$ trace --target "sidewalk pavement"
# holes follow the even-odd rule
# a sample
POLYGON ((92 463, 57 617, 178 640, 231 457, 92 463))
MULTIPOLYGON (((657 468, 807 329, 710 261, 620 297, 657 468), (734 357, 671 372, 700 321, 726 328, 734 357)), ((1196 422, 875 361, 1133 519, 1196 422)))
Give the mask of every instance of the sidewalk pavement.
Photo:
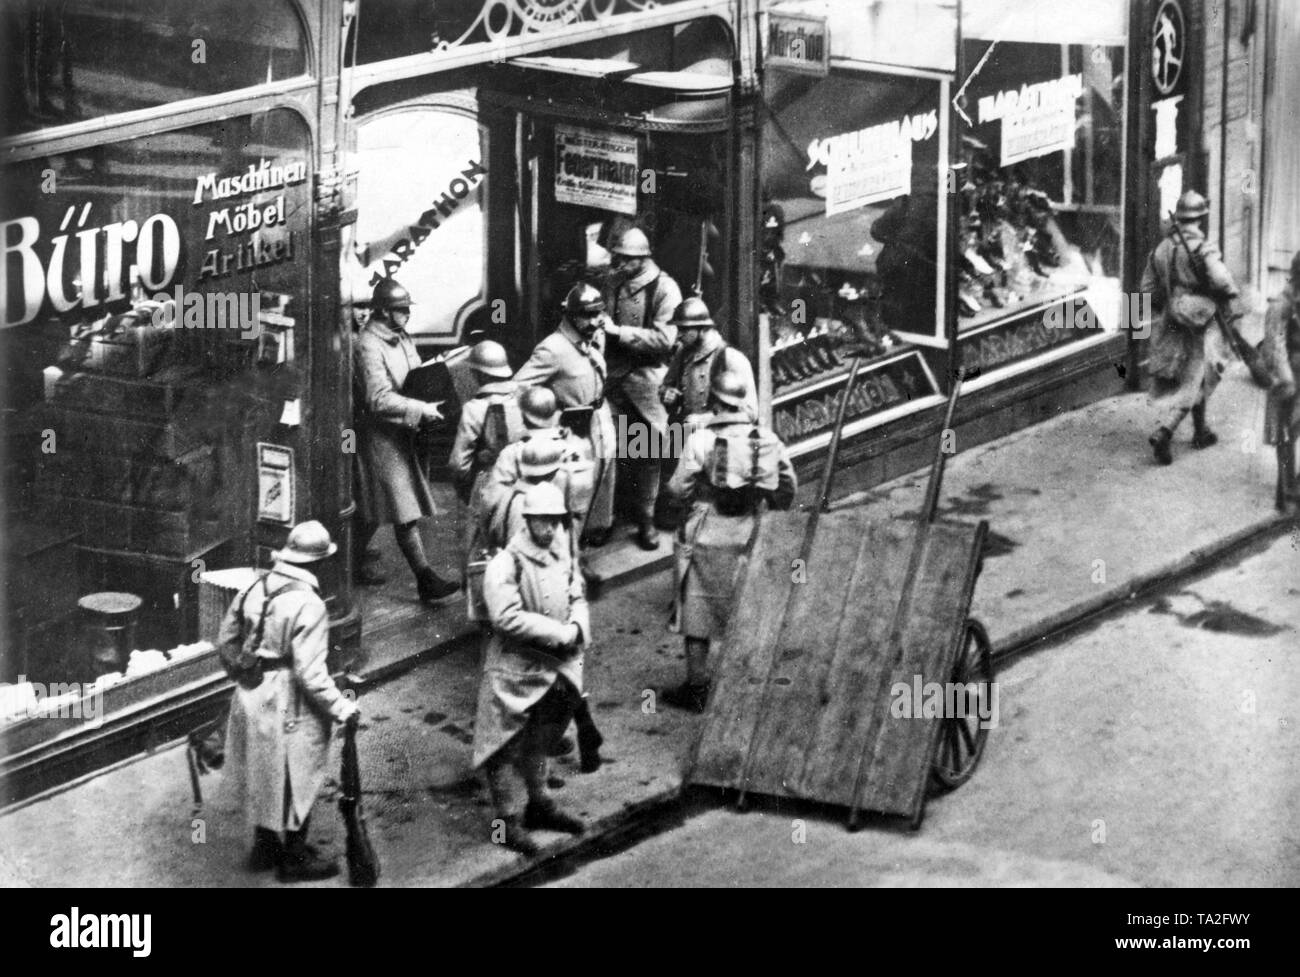
MULTIPOLYGON (((1053 631, 1113 605, 1288 521, 1273 510, 1273 451, 1260 443, 1264 395, 1235 363, 1211 405, 1210 419, 1221 441, 1203 452, 1190 449, 1190 429, 1179 431, 1172 467, 1155 466, 1146 439, 1154 421, 1143 394, 1111 398, 964 452, 960 446, 947 465, 940 516, 956 520, 989 519, 992 534, 971 612, 986 624, 998 654, 1031 649, 1053 631)), ((468 766, 480 653, 476 641, 462 638, 441 646, 412 669, 366 688, 360 699, 365 716, 360 741, 369 828, 385 869, 380 885, 483 885, 506 880, 534 864, 491 843, 487 794, 468 766)), ((0 884, 103 886, 234 886, 275 884, 273 876, 251 876, 242 867, 249 838, 236 801, 217 774, 203 777, 204 806, 194 811, 183 748, 172 746, 0 817, 0 884)), ((681 640, 665 631, 672 575, 662 571, 612 590, 592 607, 597 646, 588 657, 588 690, 610 762, 594 775, 578 774, 575 757, 554 764, 567 784, 557 792, 561 804, 588 819, 593 828, 579 839, 542 832, 547 857, 583 846, 598 853, 610 830, 678 796, 679 768, 699 720, 657 704, 655 691, 682 680, 681 640)), ((882 518, 915 516, 925 489, 925 473, 916 473, 839 502, 871 506, 882 518)), ((332 781, 316 807, 312 838, 341 853, 344 839, 332 781)), ((346 885, 343 876, 322 885, 346 885)))

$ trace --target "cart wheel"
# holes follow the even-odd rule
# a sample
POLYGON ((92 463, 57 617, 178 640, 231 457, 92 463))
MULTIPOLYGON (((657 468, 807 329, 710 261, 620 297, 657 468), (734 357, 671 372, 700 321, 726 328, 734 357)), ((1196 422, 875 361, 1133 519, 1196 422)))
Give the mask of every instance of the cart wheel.
POLYGON ((932 771, 934 781, 942 790, 951 790, 966 782, 974 772, 985 746, 988 730, 980 720, 981 708, 986 709, 994 676, 991 658, 991 644, 984 626, 975 619, 967 619, 962 647, 954 666, 952 683, 975 684, 978 688, 967 692, 956 700, 965 706, 965 716, 949 716, 942 720, 932 771))

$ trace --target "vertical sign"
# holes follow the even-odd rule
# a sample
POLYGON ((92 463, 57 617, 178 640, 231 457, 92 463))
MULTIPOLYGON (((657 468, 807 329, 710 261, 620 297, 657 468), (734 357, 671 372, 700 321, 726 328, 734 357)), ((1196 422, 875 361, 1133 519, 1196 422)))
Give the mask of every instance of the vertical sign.
POLYGON ((292 448, 259 442, 257 446, 258 452, 258 520, 284 525, 291 525, 294 517, 294 483, 293 464, 294 452, 292 448))

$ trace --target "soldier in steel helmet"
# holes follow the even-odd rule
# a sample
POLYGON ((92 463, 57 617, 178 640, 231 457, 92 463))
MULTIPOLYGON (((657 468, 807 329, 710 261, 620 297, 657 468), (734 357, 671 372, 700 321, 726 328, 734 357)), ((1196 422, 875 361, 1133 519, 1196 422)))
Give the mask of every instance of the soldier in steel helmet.
POLYGON ((1272 378, 1265 414, 1265 442, 1277 447, 1281 506, 1300 502, 1300 487, 1297 483, 1294 443, 1300 432, 1300 399, 1297 395, 1296 378, 1300 371, 1300 252, 1296 252, 1291 262, 1289 281, 1279 296, 1270 302, 1265 319, 1265 336, 1260 348, 1262 364, 1272 378))
POLYGON ((485 773, 495 811, 490 838, 524 854, 536 854, 540 847, 529 830, 538 829, 580 834, 585 826, 580 819, 560 810, 548 789, 548 751, 571 720, 583 688, 583 647, 590 642, 590 623, 582 579, 560 534, 567 507, 561 489, 545 481, 529 488, 522 503, 525 525, 487 565, 483 587, 491 624, 479 692, 474 735, 473 766, 485 773))
POLYGON ((468 505, 465 532, 465 559, 472 559, 484 536, 492 469, 501 450, 524 434, 524 424, 515 386, 504 348, 494 341, 482 340, 471 349, 468 362, 478 387, 476 395, 464 404, 449 460, 449 467, 460 498, 468 505))
POLYGON ((248 865, 253 872, 278 868, 280 880, 288 882, 326 878, 338 873, 338 865, 306 844, 311 810, 329 772, 330 744, 335 724, 358 721, 359 707, 339 691, 327 668, 329 621, 315 572, 338 548, 322 523, 311 521, 294 526, 269 573, 248 587, 232 603, 221 626, 218 643, 236 640, 262 660, 261 682, 255 687, 238 686, 231 704, 226 741, 227 767, 243 798, 255 837, 248 865))
POLYGON ((358 336, 355 348, 356 364, 354 375, 356 386, 358 449, 364 458, 355 549, 361 555, 380 525, 393 524, 398 546, 415 576, 420 599, 428 602, 445 598, 459 589, 457 584, 440 579, 427 560, 419 530, 419 520, 437 513, 432 494, 417 454, 415 436, 417 429, 443 419, 437 405, 402 395, 401 391, 410 371, 422 363, 414 343, 406 331, 412 301, 406 289, 391 277, 377 283, 372 294, 372 318, 358 336))
POLYGON ((791 506, 797 486, 794 468, 785 447, 772 431, 759 425, 746 408, 747 387, 742 377, 725 371, 714 379, 708 406, 713 415, 687 439, 683 455, 667 490, 691 506, 675 547, 675 581, 676 627, 685 637, 686 683, 663 693, 664 702, 692 711, 702 711, 711 685, 707 658, 711 639, 724 633, 732 604, 735 579, 740 560, 750 546, 759 504, 764 502, 779 510, 791 506))
MULTIPOLYGON (((567 476, 563 469, 563 446, 554 440, 531 439, 524 442, 518 456, 519 479, 511 484, 498 494, 489 516, 487 539, 491 547, 503 547, 523 526, 523 503, 530 487, 543 482, 555 485, 566 496, 567 476)), ((559 532, 562 539, 568 546, 571 514, 566 497, 565 523, 559 532)))
POLYGON ((1149 439, 1157 463, 1171 464, 1173 434, 1190 411, 1194 423, 1192 447, 1203 450, 1219 440, 1208 424, 1206 406, 1229 361, 1230 351, 1220 330, 1212 326, 1218 304, 1236 299, 1239 290, 1217 251, 1205 238, 1209 208, 1205 197, 1189 189, 1179 200, 1174 215, 1176 225, 1151 253, 1142 278, 1142 291, 1150 295, 1154 318, 1151 332, 1149 365, 1152 399, 1159 411, 1159 425, 1149 439), (1202 269, 1208 288, 1202 284, 1195 265, 1202 269))
POLYGON ((502 496, 511 492, 524 477, 524 455, 530 446, 551 443, 558 447, 566 499, 573 522, 575 534, 581 536, 582 523, 590 506, 594 484, 594 462, 589 443, 559 424, 561 414, 553 392, 544 387, 532 387, 524 390, 519 399, 525 430, 524 436, 502 449, 493 468, 485 494, 493 508, 502 496))
MULTIPOLYGON (((671 318, 683 300, 679 285, 655 263, 647 236, 639 227, 629 227, 620 233, 610 247, 615 285, 607 299, 612 319, 604 324, 608 366, 608 394, 614 413, 623 417, 624 431, 640 424, 648 437, 662 448, 667 434, 668 417, 659 393, 677 335, 671 318)), ((620 479, 630 497, 640 547, 653 551, 659 544, 654 519, 660 479, 660 461, 665 451, 650 451, 651 458, 619 458, 620 479)))
POLYGON ((599 290, 587 283, 577 283, 568 294, 563 304, 564 316, 556 330, 541 341, 513 379, 523 389, 540 386, 552 392, 561 411, 561 424, 588 443, 594 463, 593 489, 590 506, 583 522, 588 545, 599 546, 607 539, 613 519, 615 436, 613 420, 606 398, 606 369, 602 326, 607 318, 605 301, 599 290))

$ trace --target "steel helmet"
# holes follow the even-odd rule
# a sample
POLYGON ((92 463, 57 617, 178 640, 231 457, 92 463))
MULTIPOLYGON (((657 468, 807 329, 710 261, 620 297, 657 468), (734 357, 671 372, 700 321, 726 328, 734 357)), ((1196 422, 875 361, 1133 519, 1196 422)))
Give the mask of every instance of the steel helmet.
POLYGON ((509 378, 512 374, 504 347, 499 343, 489 340, 484 340, 474 345, 467 360, 470 368, 491 377, 500 378, 509 378))
POLYGON ((620 234, 610 249, 612 254, 634 257, 648 257, 652 254, 649 241, 645 233, 637 227, 629 227, 620 234))
POLYGON ((555 395, 549 388, 537 386, 526 388, 520 396, 520 406, 525 422, 533 427, 546 428, 558 425, 560 412, 555 395))
POLYGON ((672 319, 669 324, 681 328, 704 328, 716 326, 706 305, 701 298, 693 296, 687 298, 678 305, 672 319))
POLYGON ((385 278, 375 285, 371 300, 373 306, 379 310, 408 308, 413 304, 409 292, 398 282, 392 278, 385 278))
POLYGON ((561 517, 569 514, 563 494, 557 486, 547 481, 530 487, 525 494, 522 511, 523 516, 548 516, 561 517))
POLYGON ((725 370, 716 377, 711 386, 710 394, 712 399, 729 406, 739 408, 745 406, 747 391, 746 386, 743 380, 735 371, 725 370))
POLYGON ((1194 190, 1188 190, 1179 198, 1175 212, 1175 218, 1179 221, 1193 221, 1205 216, 1209 213, 1209 207, 1206 198, 1194 190))
POLYGON ((287 563, 300 564, 312 563, 326 558, 337 552, 338 546, 331 539, 329 532, 323 524, 314 519, 294 526, 289 535, 285 547, 274 554, 276 559, 287 563))
POLYGON ((559 443, 553 440, 531 440, 525 443, 521 456, 520 469, 523 476, 527 478, 541 478, 552 474, 558 470, 562 459, 563 451, 559 443))
POLYGON ((596 287, 584 282, 580 282, 571 289, 566 297, 563 308, 566 313, 572 315, 595 315, 606 311, 606 304, 602 293, 596 287))

